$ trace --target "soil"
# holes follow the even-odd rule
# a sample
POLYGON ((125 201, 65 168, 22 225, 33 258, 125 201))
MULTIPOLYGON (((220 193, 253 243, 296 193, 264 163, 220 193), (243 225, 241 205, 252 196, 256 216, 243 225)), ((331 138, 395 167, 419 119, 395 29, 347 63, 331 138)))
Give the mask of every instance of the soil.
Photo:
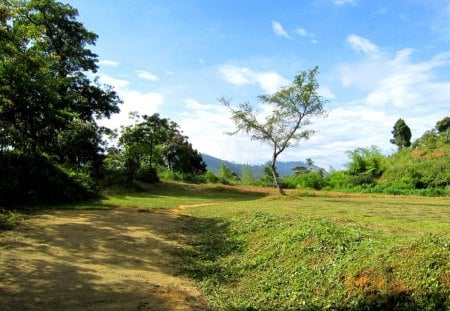
POLYGON ((0 310, 183 310, 206 310, 207 306, 203 297, 191 280, 182 275, 180 268, 182 263, 177 253, 187 248, 186 221, 189 216, 185 208, 178 211, 142 211, 126 208, 109 210, 69 211, 50 211, 29 218, 13 231, 0 232, 0 310))

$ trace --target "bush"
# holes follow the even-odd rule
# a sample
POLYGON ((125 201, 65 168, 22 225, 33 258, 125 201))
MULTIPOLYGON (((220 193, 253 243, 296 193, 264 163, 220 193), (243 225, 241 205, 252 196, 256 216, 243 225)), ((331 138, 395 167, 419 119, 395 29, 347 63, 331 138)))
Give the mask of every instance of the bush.
POLYGON ((152 184, 159 182, 159 178, 157 172, 154 168, 146 166, 139 168, 136 174, 136 179, 141 182, 152 184))
POLYGON ((292 176, 287 177, 283 179, 283 186, 287 188, 307 189, 311 189, 320 190, 324 187, 327 186, 327 182, 322 173, 318 172, 311 172, 306 174, 299 174, 292 176))
POLYGON ((94 183, 90 177, 86 174, 69 170, 58 164, 54 163, 48 158, 42 155, 31 156, 12 151, 0 152, 0 177, 0 206, 7 208, 14 206, 33 205, 56 203, 65 203, 83 200, 95 197, 97 190, 94 183))

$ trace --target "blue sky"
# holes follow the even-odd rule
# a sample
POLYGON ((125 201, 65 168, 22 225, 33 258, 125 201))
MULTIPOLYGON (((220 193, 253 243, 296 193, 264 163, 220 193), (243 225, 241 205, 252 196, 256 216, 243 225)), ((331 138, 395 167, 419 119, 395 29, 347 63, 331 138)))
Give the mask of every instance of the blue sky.
POLYGON ((201 152, 234 162, 258 164, 267 162, 272 154, 270 148, 257 142, 251 142, 246 135, 230 136, 224 134, 234 129, 229 114, 217 100, 222 97, 232 98, 234 105, 247 101, 264 111, 257 99, 258 95, 271 93, 290 82, 298 72, 319 66, 320 93, 327 101, 328 117, 313 120, 312 128, 318 131, 310 140, 284 152, 280 159, 284 161, 311 159, 322 167, 341 168, 347 161, 346 151, 376 145, 386 154, 394 152, 395 146, 389 143, 393 126, 397 118, 403 118, 412 130, 414 141, 426 130, 433 128, 436 122, 450 114, 450 1, 406 0, 391 1, 347 0, 278 1, 210 0, 70 0, 66 2, 79 9, 79 19, 88 29, 100 35, 96 46, 91 48, 99 55, 100 68, 97 74, 101 82, 113 85, 124 101, 121 113, 102 123, 113 128, 128 123, 128 112, 137 111, 141 114, 157 113, 178 123, 195 148, 201 152))

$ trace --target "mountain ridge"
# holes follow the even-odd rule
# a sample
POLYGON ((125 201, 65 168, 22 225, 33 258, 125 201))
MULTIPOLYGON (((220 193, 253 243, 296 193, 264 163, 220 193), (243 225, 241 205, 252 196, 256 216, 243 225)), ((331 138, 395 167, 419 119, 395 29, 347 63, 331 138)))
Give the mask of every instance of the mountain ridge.
MULTIPOLYGON (((263 176, 264 168, 268 162, 259 165, 238 163, 232 162, 225 160, 220 159, 207 154, 201 154, 202 157, 207 166, 207 169, 211 171, 216 174, 220 172, 221 163, 228 167, 231 171, 235 172, 239 177, 243 177, 242 176, 243 169, 249 169, 253 175, 253 176, 257 178, 263 176)), ((277 161, 277 169, 280 176, 288 176, 293 174, 292 168, 301 166, 306 168, 307 166, 306 162, 302 161, 289 161, 285 162, 281 161, 277 161)))

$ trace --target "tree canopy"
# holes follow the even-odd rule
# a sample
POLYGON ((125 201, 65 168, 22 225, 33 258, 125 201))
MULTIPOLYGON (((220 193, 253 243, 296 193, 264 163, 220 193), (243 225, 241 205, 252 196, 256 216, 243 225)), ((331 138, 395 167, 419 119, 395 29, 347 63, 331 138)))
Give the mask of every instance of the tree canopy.
POLYGON ((411 146, 411 138, 412 134, 410 129, 404 120, 400 118, 400 119, 397 120, 391 133, 393 134, 393 139, 390 140, 391 143, 397 145, 397 146, 399 150, 405 147, 407 147, 411 146))
MULTIPOLYGON (((37 0, 24 1, 2 1, 0 8, 1 40, 0 57, 0 131, 3 137, 0 141, 3 148, 7 147, 33 154, 44 153, 59 156, 56 151, 60 148, 61 137, 65 135, 72 136, 74 128, 83 123, 82 127, 92 129, 96 132, 102 131, 96 122, 99 118, 108 117, 119 110, 120 99, 112 89, 88 78, 87 73, 96 73, 98 57, 88 48, 97 40, 97 35, 84 27, 76 18, 78 14, 77 10, 69 5, 52 0, 41 1, 37 0)), ((99 153, 97 147, 100 138, 87 135, 85 143, 91 142, 93 153, 99 153)), ((72 161, 77 157, 71 157, 72 161)))
POLYGON ((231 117, 236 126, 235 134, 241 131, 251 135, 251 139, 261 141, 270 145, 272 149, 272 159, 270 165, 275 185, 279 188, 280 193, 284 194, 280 183, 278 179, 278 175, 276 167, 276 161, 279 155, 288 148, 296 146, 302 141, 310 138, 315 131, 306 127, 311 124, 310 117, 323 115, 325 114, 324 107, 325 100, 318 93, 319 84, 316 79, 318 72, 318 66, 310 70, 300 72, 294 79, 293 83, 270 95, 261 95, 259 98, 263 105, 269 105, 272 109, 271 113, 262 121, 258 118, 258 114, 254 107, 247 103, 242 104, 237 108, 231 106, 231 100, 223 98, 220 100, 230 111, 232 115, 231 117))

